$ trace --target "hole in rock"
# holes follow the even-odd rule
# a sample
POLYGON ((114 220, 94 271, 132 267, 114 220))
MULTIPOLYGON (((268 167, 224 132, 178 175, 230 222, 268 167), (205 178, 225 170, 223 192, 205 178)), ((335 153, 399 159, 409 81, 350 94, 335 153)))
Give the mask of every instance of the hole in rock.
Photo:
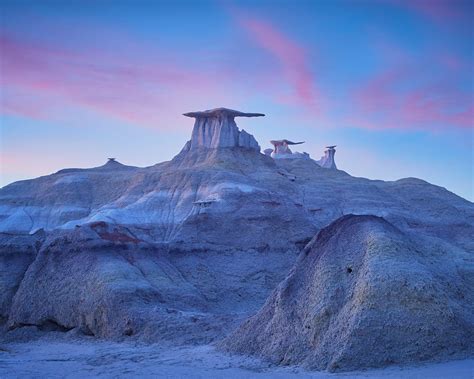
POLYGON ((352 273, 352 271, 353 271, 351 267, 347 267, 347 273, 352 273))

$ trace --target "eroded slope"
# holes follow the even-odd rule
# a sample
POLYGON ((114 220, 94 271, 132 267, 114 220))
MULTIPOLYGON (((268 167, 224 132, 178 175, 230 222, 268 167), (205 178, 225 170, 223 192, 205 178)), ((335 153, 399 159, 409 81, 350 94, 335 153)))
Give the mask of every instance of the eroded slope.
POLYGON ((288 277, 281 282, 260 311, 224 340, 220 347, 229 351, 260 356, 279 364, 301 364, 312 369, 346 370, 451 357, 456 354, 470 354, 474 346, 474 261, 472 256, 459 249, 443 250, 431 250, 432 246, 417 246, 401 231, 386 221, 379 217, 350 215, 341 218, 326 228, 308 245, 288 277))

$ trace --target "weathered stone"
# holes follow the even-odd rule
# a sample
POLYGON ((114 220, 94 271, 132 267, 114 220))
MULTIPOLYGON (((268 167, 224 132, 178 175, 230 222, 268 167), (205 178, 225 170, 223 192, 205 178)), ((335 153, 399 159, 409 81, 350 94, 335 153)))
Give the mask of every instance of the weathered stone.
POLYGON ((462 263, 470 257, 467 252, 431 246, 426 240, 421 244, 414 243, 410 237, 379 217, 347 215, 339 219, 323 230, 305 249, 287 278, 279 284, 260 311, 245 322, 221 343, 221 348, 228 351, 259 356, 284 365, 302 365, 314 369, 336 371, 349 370, 436 359, 446 359, 455 356, 469 356, 474 350, 474 266, 462 263))
POLYGON ((196 119, 189 145, 185 151, 200 148, 225 148, 240 147, 260 151, 260 147, 254 137, 243 130, 239 131, 234 119, 236 117, 253 117, 264 116, 264 114, 256 113, 246 113, 224 108, 218 108, 206 111, 185 113, 184 116, 192 117, 196 119))
POLYGON ((335 161, 335 151, 336 153, 335 147, 337 146, 328 146, 324 153, 326 154, 318 161, 317 162, 321 167, 329 169, 337 169, 337 167, 335 161))

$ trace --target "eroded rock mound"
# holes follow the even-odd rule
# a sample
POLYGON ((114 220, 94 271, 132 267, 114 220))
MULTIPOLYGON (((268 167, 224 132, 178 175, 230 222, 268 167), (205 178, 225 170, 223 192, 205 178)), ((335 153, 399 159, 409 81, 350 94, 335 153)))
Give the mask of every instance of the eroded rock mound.
POLYGON ((0 290, 0 323, 7 321, 6 327, 11 331, 19 331, 25 327, 33 327, 43 331, 54 330, 64 332, 74 329, 83 334, 112 339, 135 338, 145 341, 171 340, 176 343, 207 343, 217 338, 223 338, 230 325, 234 325, 255 312, 294 261, 294 254, 272 254, 254 251, 237 258, 238 253, 202 251, 185 252, 176 247, 143 241, 140 236, 128 228, 100 221, 76 227, 72 230, 59 230, 45 239, 38 252, 28 253, 33 236, 24 241, 16 237, 0 241, 0 290), (7 276, 8 263, 11 267, 7 276))
POLYGON ((197 296, 168 261, 166 257, 166 250, 143 242, 127 229, 122 227, 109 225, 103 222, 98 222, 57 233, 46 240, 33 262, 28 268, 14 297, 8 321, 8 328, 13 329, 23 326, 32 325, 42 328, 48 325, 56 325, 59 329, 66 330, 79 327, 84 333, 104 337, 118 337, 122 335, 132 335, 143 329, 151 319, 162 320, 166 315, 165 303, 169 296, 174 296, 174 304, 185 302, 192 304, 197 296), (161 293, 166 287, 166 294, 161 293), (184 294, 182 288, 187 288, 184 294), (162 290, 157 289, 158 284, 162 290))
MULTIPOLYGON (((253 136, 237 128, 234 118, 260 116, 221 108, 187 115, 197 118, 191 139, 179 154, 169 161, 142 168, 124 165, 112 158, 104 165, 88 169, 70 168, 39 178, 13 183, 0 189, 0 325, 7 324, 13 334, 32 328, 65 331, 73 328, 104 338, 141 338, 153 341, 167 339, 178 343, 201 342, 206 343, 222 338, 243 320, 258 311, 277 284, 283 280, 302 249, 319 230, 345 214, 371 214, 383 217, 425 249, 433 253, 435 265, 449 268, 454 264, 458 269, 442 278, 434 277, 433 285, 457 288, 472 272, 456 262, 469 263, 468 254, 474 252, 474 205, 444 189, 414 178, 385 182, 353 177, 341 170, 325 170, 313 159, 274 159, 261 153, 253 136)), ((356 241, 364 235, 355 234, 356 241)))
POLYGON ((44 237, 44 231, 39 231, 33 235, 25 234, 21 234, 13 235, 5 233, 0 233, 0 324, 4 323, 7 319, 13 298, 21 282, 28 267, 34 260, 44 237))
POLYGON ((474 345, 474 263, 472 257, 464 251, 451 248, 445 250, 440 246, 428 246, 424 240, 423 248, 414 244, 405 234, 380 217, 348 215, 337 220, 318 234, 308 245, 287 278, 278 286, 261 310, 221 343, 221 348, 228 351, 256 355, 280 364, 301 364, 310 368, 335 370, 348 370, 450 357, 472 353, 474 345))

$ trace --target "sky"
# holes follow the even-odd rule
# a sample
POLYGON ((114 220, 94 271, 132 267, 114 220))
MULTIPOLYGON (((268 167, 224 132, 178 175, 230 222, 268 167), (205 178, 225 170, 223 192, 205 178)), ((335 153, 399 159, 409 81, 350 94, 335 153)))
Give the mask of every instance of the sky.
POLYGON ((183 117, 182 113, 221 107, 266 114, 265 118, 236 120, 239 126, 255 136, 263 149, 270 147, 269 140, 284 138, 307 142, 298 148, 318 160, 327 145, 337 145, 336 161, 339 168, 355 176, 387 180, 416 177, 444 187, 469 200, 474 201, 474 67, 473 63, 474 21, 474 1, 412 0, 345 0, 200 1, 120 0, 20 1, 0 0, 0 186, 19 180, 50 174, 65 167, 93 167, 102 165, 111 156, 128 165, 147 166, 173 158, 190 137, 194 119, 183 117))

